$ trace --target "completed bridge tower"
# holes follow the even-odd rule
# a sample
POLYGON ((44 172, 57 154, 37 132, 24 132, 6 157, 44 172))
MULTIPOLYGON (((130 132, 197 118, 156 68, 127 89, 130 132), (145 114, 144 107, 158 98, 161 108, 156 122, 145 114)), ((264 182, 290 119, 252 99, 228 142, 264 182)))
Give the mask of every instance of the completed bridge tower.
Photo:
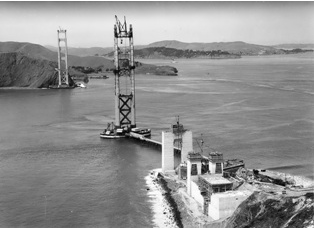
POLYGON ((72 80, 69 75, 68 66, 68 57, 67 36, 67 30, 63 29, 60 28, 57 32, 58 50, 58 68, 54 69, 58 72, 58 80, 54 85, 50 85, 49 88, 54 89, 70 89, 74 88, 74 84, 72 80))
POLYGON ((68 56, 67 39, 66 30, 60 29, 58 31, 57 29, 58 41, 58 87, 69 87, 69 82, 68 63, 68 56), (64 52, 64 56, 62 50, 62 48, 64 52))

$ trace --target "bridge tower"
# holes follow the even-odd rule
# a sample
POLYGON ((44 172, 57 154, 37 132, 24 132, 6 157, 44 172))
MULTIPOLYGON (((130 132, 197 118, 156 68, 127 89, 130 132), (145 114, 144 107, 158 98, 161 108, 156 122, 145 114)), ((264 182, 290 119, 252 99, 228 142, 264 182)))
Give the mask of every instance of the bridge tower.
POLYGON ((68 56, 67 39, 66 30, 60 29, 58 31, 57 29, 58 43, 58 70, 57 68, 58 74, 58 87, 69 87, 69 83, 68 64, 68 56))
POLYGON ((115 15, 116 20, 116 24, 114 26, 114 59, 115 71, 114 69, 115 77, 115 128, 126 128, 128 129, 136 127, 135 92, 135 75, 134 68, 135 70, 134 55, 133 34, 132 25, 129 26, 129 32, 128 30, 125 17, 124 16, 124 21, 122 24, 118 19, 115 15))

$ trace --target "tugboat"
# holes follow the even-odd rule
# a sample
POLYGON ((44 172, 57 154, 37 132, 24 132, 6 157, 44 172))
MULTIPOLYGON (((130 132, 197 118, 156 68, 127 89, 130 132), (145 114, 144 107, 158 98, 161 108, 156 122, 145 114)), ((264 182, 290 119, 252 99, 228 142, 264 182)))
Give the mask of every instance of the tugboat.
POLYGON ((78 82, 80 83, 76 83, 76 86, 82 88, 86 88, 87 87, 84 83, 78 82))
POLYGON ((120 128, 115 128, 113 121, 112 123, 108 123, 108 125, 106 129, 105 128, 104 132, 100 133, 100 137, 102 138, 113 139, 119 138, 123 138, 125 137, 125 133, 124 129, 120 128))
POLYGON ((145 138, 143 137, 149 138, 151 135, 151 129, 145 128, 132 128, 130 132, 130 136, 132 136, 138 138, 145 138))

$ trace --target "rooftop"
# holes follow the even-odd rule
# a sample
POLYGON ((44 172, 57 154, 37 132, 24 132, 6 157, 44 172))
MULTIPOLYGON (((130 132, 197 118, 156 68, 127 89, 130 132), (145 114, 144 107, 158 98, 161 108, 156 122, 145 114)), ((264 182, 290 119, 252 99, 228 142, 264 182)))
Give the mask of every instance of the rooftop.
POLYGON ((199 177, 203 179, 210 184, 213 185, 230 184, 232 184, 232 182, 225 178, 221 176, 217 176, 213 174, 207 174, 205 175, 200 175, 199 177))

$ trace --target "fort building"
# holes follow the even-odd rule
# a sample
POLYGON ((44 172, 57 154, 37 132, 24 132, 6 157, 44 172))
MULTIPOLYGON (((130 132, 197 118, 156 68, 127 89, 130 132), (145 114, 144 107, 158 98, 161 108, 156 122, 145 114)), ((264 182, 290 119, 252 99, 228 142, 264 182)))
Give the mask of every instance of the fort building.
POLYGON ((192 132, 183 128, 183 125, 172 125, 171 131, 166 131, 162 132, 162 173, 174 172, 174 150, 177 143, 182 142, 177 146, 180 146, 181 154, 181 162, 178 168, 178 178, 176 179, 186 180, 186 184, 187 194, 202 206, 204 214, 215 220, 227 218, 234 212, 241 202, 245 200, 252 193, 249 191, 237 191, 233 181, 229 177, 229 173, 235 171, 244 166, 244 162, 238 166, 234 165, 234 166, 224 161, 223 154, 219 152, 210 152, 207 157, 193 150, 193 145, 192 132), (229 172, 224 172, 224 166, 226 165, 229 172))

